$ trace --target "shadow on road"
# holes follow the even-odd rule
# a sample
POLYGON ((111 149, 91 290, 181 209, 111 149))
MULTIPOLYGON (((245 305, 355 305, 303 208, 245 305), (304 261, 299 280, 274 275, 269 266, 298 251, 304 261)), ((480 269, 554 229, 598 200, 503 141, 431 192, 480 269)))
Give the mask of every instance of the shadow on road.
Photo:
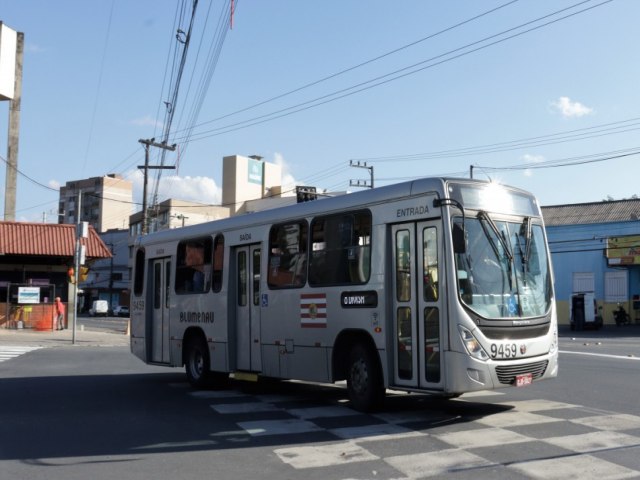
MULTIPOLYGON (((378 416, 347 411, 338 417, 330 416, 311 419, 318 428, 309 432, 254 437, 237 426, 243 422, 292 419, 291 410, 346 405, 346 391, 339 387, 288 382, 247 383, 231 381, 225 389, 195 393, 186 385, 182 371, 166 373, 37 377, 0 379, 0 416, 0 460, 17 460, 37 464, 43 459, 122 456, 118 461, 133 461, 137 458, 152 453, 234 449, 273 445, 290 445, 321 441, 335 441, 336 437, 327 430, 347 426, 373 425, 385 422, 378 416), (270 398, 274 408, 222 415, 213 408, 216 404, 253 403, 266 402, 270 398)), ((510 409, 510 406, 441 399, 427 396, 402 394, 388 396, 382 415, 411 414, 402 428, 426 431, 468 422, 510 409)))

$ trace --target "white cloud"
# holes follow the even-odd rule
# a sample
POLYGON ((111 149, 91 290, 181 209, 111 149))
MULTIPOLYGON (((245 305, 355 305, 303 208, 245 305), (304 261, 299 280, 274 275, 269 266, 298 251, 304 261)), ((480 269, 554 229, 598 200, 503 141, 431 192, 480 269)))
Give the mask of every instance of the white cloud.
POLYGON ((567 118, 580 117, 594 113, 593 109, 582 104, 582 103, 575 101, 571 101, 570 97, 563 96, 552 102, 551 101, 551 106, 564 117, 567 118))
MULTIPOLYGON (((545 160, 544 156, 540 155, 525 154, 521 158, 522 162, 526 164, 535 164, 543 162, 545 160)), ((524 176, 531 177, 534 173, 534 169, 528 168, 523 171, 524 176)))
POLYGON ((163 122, 157 120, 148 115, 143 117, 130 120, 129 124, 136 126, 148 127, 149 126, 161 129, 163 128, 163 122))
POLYGON ((46 51, 46 49, 36 44, 31 43, 27 43, 25 46, 25 51, 31 53, 42 53, 46 51))
POLYGON ((290 169, 282 154, 275 151, 273 162, 281 167, 282 171, 282 186, 283 192, 294 188, 298 183, 292 174, 291 175, 290 169))
MULTIPOLYGON (((201 176, 192 177, 188 176, 183 177, 175 175, 165 175, 161 177, 158 192, 158 200, 162 201, 169 198, 174 199, 213 205, 220 205, 222 197, 222 190, 212 178, 201 176)), ((125 176, 133 182, 134 192, 134 202, 142 203, 143 181, 144 181, 143 174, 140 170, 136 170, 125 176)), ((152 196, 154 187, 154 176, 150 175, 148 182, 148 195, 152 196)), ((139 205, 134 208, 140 210, 139 205)))
POLYGON ((160 198, 171 198, 207 204, 219 205, 221 201, 222 195, 221 188, 217 186, 215 182, 212 178, 201 176, 192 177, 188 176, 184 177, 176 176, 163 176, 160 182, 158 194, 160 198))

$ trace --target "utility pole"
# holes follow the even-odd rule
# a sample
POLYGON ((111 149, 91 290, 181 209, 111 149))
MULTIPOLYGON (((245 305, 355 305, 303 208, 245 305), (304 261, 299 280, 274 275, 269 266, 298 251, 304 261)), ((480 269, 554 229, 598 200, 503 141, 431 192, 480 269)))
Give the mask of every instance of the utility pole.
POLYGON ((82 189, 78 190, 77 212, 78 212, 76 228, 75 248, 74 259, 74 273, 73 306, 72 342, 72 345, 76 343, 77 316, 78 308, 79 273, 81 265, 85 263, 85 247, 82 242, 82 239, 88 237, 88 222, 81 222, 82 210, 82 189))
POLYGON ((367 188, 374 188, 374 170, 373 166, 367 166, 367 163, 365 161, 362 165, 360 162, 354 163, 353 160, 350 160, 350 167, 359 168, 363 168, 369 170, 370 179, 368 184, 367 180, 359 180, 355 181, 350 179, 350 186, 362 187, 367 188))
POLYGON ((114 282, 113 279, 114 257, 114 244, 112 243, 108 243, 110 244, 106 244, 110 247, 111 254, 110 265, 109 288, 109 309, 113 310, 113 286, 114 282))
POLYGON ((172 215, 172 217, 178 219, 182 221, 182 227, 186 226, 185 225, 185 220, 190 218, 182 214, 175 214, 177 215, 172 215))
POLYGON ((24 33, 17 31, 15 66, 14 95, 10 103, 6 169, 5 180, 5 194, 4 217, 4 221, 15 221, 17 184, 18 160, 19 128, 21 104, 24 40, 24 33))
POLYGON ((143 213, 142 226, 142 234, 144 235, 148 233, 147 189, 148 181, 148 169, 175 169, 175 166, 149 166, 149 147, 152 146, 166 150, 175 151, 176 147, 176 143, 170 146, 166 144, 166 142, 159 143, 155 142, 155 138, 145 140, 141 139, 140 138, 139 143, 143 144, 145 148, 145 165, 137 167, 144 170, 143 197, 143 202, 142 209, 143 213))

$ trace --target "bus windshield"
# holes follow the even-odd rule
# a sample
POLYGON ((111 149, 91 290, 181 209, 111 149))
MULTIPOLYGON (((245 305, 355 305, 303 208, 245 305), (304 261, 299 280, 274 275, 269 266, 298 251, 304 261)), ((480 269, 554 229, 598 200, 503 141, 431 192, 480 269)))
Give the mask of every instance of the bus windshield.
MULTIPOLYGON (((520 221, 495 220, 487 211, 480 211, 476 217, 465 217, 464 226, 466 234, 466 252, 456 254, 457 280, 460 299, 464 305, 480 316, 488 319, 538 317, 547 314, 551 306, 551 278, 542 225, 534 223, 531 217, 525 217, 520 221)), ((453 222, 462 226, 462 217, 456 217, 453 222)))

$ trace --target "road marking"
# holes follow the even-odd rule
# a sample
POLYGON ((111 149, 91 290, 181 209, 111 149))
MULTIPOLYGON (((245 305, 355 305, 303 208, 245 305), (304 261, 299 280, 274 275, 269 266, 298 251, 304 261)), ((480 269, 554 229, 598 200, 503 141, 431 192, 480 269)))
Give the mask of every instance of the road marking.
POLYGON ((535 479, 546 480, 563 480, 569 478, 579 478, 583 480, 598 479, 619 479, 636 478, 638 472, 610 462, 588 455, 579 455, 577 456, 564 456, 557 458, 530 461, 516 464, 511 467, 528 476, 535 479))
POLYGON ((640 417, 634 415, 624 414, 616 414, 612 415, 600 415, 572 420, 572 422, 602 430, 615 431, 640 429, 640 417))
POLYGON ((559 353, 566 354, 571 354, 591 356, 596 356, 601 357, 618 359, 631 360, 640 361, 640 357, 634 357, 618 355, 604 354, 584 352, 567 351, 561 350, 560 349, 559 353))
POLYGON ((273 450, 283 462, 288 464, 297 469, 302 469, 323 467, 375 460, 380 458, 352 442, 345 442, 336 444, 286 448, 273 450))
POLYGON ((42 348, 43 347, 37 346, 2 346, 0 349, 0 363, 10 359, 15 358, 29 352, 42 348))
POLYGON ((441 478, 453 472, 495 465, 495 463, 473 454, 459 449, 451 449, 432 452, 398 456, 383 459, 384 461, 410 478, 421 478, 432 477, 441 478))
POLYGON ((625 447, 638 447, 638 438, 634 436, 619 432, 607 431, 598 431, 596 432, 560 437, 546 438, 544 441, 562 448, 576 452, 588 454, 596 452, 600 450, 610 450, 625 447))

